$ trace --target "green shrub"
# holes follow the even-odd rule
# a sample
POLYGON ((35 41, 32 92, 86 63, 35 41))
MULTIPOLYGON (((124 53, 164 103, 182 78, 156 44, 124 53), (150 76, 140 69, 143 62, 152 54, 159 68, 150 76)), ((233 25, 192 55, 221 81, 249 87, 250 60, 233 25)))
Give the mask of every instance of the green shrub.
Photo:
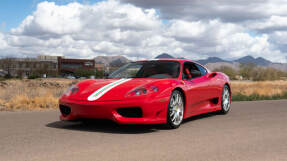
POLYGON ((31 74, 33 75, 29 75, 28 78, 29 79, 35 79, 40 78, 40 76, 35 74, 31 74))
POLYGON ((87 78, 91 76, 96 74, 94 70, 84 69, 77 69, 74 73, 76 77, 87 77, 87 78))
POLYGON ((279 80, 286 76, 287 74, 286 72, 281 71, 274 68, 268 67, 263 67, 257 66, 253 64, 241 64, 240 67, 239 73, 244 79, 249 80, 259 81, 274 80, 279 80))
POLYGON ((5 79, 9 79, 13 78, 12 75, 8 74, 7 73, 4 77, 5 79))
POLYGON ((213 70, 215 72, 220 72, 224 73, 229 76, 229 77, 231 80, 235 80, 236 79, 237 71, 235 70, 231 67, 226 66, 222 66, 213 70))
POLYGON ((104 76, 104 71, 102 70, 97 70, 96 73, 96 78, 104 78, 105 74, 104 76))
POLYGON ((277 94, 270 96, 266 96, 257 94, 245 95, 241 93, 236 94, 232 96, 232 101, 250 101, 265 100, 272 100, 287 99, 287 91, 285 92, 284 93, 280 95, 281 94, 277 94))

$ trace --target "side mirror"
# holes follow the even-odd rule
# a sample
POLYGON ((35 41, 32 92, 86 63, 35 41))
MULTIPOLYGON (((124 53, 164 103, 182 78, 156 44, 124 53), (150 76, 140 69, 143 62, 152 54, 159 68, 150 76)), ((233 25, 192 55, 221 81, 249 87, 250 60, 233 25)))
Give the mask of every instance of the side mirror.
POLYGON ((191 70, 190 73, 192 77, 196 77, 201 76, 201 72, 197 70, 191 70))

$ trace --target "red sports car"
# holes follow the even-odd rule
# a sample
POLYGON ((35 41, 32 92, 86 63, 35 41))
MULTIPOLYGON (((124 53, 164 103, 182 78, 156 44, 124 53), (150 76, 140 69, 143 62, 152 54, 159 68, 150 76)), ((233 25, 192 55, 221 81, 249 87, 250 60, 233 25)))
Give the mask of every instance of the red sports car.
POLYGON ((138 61, 127 64, 109 75, 107 79, 84 80, 73 86, 63 94, 59 101, 61 114, 60 120, 76 120, 86 118, 110 119, 120 124, 165 124, 170 128, 175 128, 179 127, 183 120, 192 116, 215 111, 219 111, 225 115, 230 110, 231 98, 231 90, 228 76, 222 73, 216 72, 211 72, 203 66, 195 62, 182 59, 161 59, 157 60, 138 61))

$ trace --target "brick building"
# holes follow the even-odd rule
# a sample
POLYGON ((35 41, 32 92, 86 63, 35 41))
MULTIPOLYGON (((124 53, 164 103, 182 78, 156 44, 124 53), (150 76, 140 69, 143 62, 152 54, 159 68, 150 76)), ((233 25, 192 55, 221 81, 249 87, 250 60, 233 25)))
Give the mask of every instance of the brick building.
POLYGON ((76 70, 94 70, 95 68, 95 60, 93 59, 67 59, 62 57, 58 57, 58 70, 60 75, 73 75, 76 70))
POLYGON ((4 59, 0 59, 0 68, 8 74, 14 77, 28 77, 34 75, 41 76, 39 77, 46 76, 56 76, 58 73, 58 65, 57 61, 43 60, 44 59, 34 58, 6 58, 4 59))
POLYGON ((35 58, 8 58, 0 59, 0 67, 1 73, 0 77, 6 74, 10 75, 14 77, 28 77, 34 75, 36 75, 40 77, 52 77, 56 76, 61 75, 61 76, 74 75, 74 72, 78 70, 104 70, 104 67, 101 63, 100 65, 96 64, 94 59, 68 59, 63 57, 57 56, 39 56, 35 58))

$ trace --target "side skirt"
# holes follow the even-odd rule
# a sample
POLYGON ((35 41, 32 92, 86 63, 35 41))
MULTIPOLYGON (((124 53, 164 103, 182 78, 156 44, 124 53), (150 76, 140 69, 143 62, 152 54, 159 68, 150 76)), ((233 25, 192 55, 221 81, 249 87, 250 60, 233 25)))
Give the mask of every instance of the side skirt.
POLYGON ((186 113, 184 118, 188 118, 193 116, 202 114, 207 113, 208 113, 221 110, 220 98, 216 97, 218 98, 215 98, 205 101, 200 102, 192 105, 195 109, 199 109, 195 111, 191 111, 191 113, 187 114, 186 113))

